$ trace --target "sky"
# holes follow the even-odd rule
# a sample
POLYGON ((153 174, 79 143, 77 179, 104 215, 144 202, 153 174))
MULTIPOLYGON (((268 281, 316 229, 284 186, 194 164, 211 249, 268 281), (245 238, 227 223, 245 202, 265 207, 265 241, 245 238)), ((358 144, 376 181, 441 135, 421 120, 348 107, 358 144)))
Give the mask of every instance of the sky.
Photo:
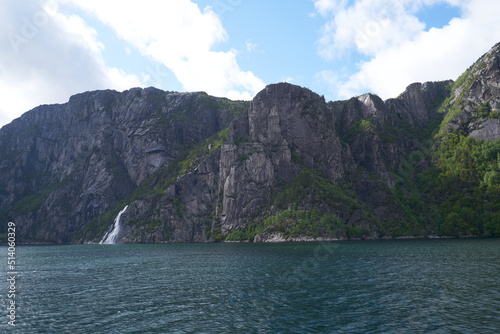
POLYGON ((370 92, 384 99, 398 96, 410 83, 455 79, 500 40, 500 1, 480 0, 134 0, 1 0, 0 8, 0 126, 7 124, 27 111, 41 104, 66 103, 72 94, 101 89, 126 90, 135 87, 155 87, 168 91, 204 91, 211 95, 236 99, 250 100, 269 83, 288 82, 308 88, 330 100, 340 100, 370 92))

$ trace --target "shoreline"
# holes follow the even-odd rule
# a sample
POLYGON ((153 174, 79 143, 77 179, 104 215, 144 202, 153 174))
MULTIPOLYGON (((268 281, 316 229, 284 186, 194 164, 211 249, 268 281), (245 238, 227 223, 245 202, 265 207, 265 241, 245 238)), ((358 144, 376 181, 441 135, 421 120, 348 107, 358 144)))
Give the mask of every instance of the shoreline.
MULTIPOLYGON (((289 243, 316 242, 328 242, 361 241, 394 240, 403 240, 444 239, 477 239, 498 238, 493 236, 479 236, 475 235, 455 236, 440 236, 432 235, 410 236, 397 236, 399 237, 386 236, 379 238, 374 237, 350 238, 343 238, 321 237, 315 238, 307 236, 291 237, 285 238, 282 234, 275 233, 263 236, 259 235, 255 236, 257 240, 230 240, 214 241, 196 242, 174 241, 172 242, 168 241, 156 243, 120 243, 129 245, 140 244, 170 244, 191 243, 195 244, 212 243, 289 243)), ((91 241, 81 242, 60 243, 54 242, 44 242, 38 241, 36 242, 23 242, 15 244, 18 246, 44 246, 67 245, 99 245, 99 243, 91 241)), ((2 242, 0 246, 4 246, 2 242)))

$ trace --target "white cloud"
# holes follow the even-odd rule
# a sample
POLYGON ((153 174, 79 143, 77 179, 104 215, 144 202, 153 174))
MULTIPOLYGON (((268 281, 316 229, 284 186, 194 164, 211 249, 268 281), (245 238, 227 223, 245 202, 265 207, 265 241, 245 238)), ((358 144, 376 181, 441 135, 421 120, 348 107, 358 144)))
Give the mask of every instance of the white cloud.
POLYGON ((249 99, 266 85, 251 72, 241 70, 236 59, 237 53, 234 49, 224 52, 212 50, 216 44, 227 41, 228 37, 219 18, 210 7, 200 10, 197 5, 188 0, 171 0, 167 1, 149 0, 142 1, 122 0, 107 1, 93 0, 72 0, 73 3, 93 14, 101 21, 113 28, 118 36, 133 45, 143 54, 164 65, 171 70, 186 90, 190 91, 203 90, 210 94, 218 96, 235 97, 249 99))
POLYGON ((319 54, 326 59, 331 59, 343 55, 345 51, 355 48, 363 54, 372 56, 380 51, 413 38, 415 34, 425 29, 425 24, 419 21, 414 14, 424 6, 439 3, 454 3, 460 0, 359 0, 350 5, 346 1, 328 0, 319 0, 315 2, 315 7, 322 16, 331 19, 322 27, 322 36, 317 44, 319 54))
POLYGON ((314 4, 315 7, 319 14, 325 17, 337 11, 345 8, 348 2, 347 0, 316 0, 314 4))
POLYGON ((74 15, 67 17, 58 12, 54 2, 22 1, 7 0, 0 3, 0 47, 2 51, 0 55, 0 90, 2 94, 0 101, 0 125, 5 124, 37 105, 66 102, 70 95, 89 90, 109 88, 121 90, 140 85, 140 81, 133 75, 128 75, 119 69, 107 67, 101 55, 104 46, 97 41, 96 32, 85 24, 82 19, 74 15))
POLYGON ((257 51, 257 44, 251 41, 246 41, 245 45, 246 47, 247 52, 251 53, 255 51, 256 49, 257 51))
MULTIPOLYGON (((416 82, 455 79, 463 72, 479 57, 496 43, 500 34, 500 22, 496 14, 500 11, 500 3, 487 0, 446 0, 450 4, 461 6, 462 17, 453 19, 443 28, 431 28, 427 32, 414 15, 418 9, 435 3, 438 1, 426 0, 414 1, 411 7, 409 1, 404 1, 398 10, 405 10, 400 15, 408 19, 409 24, 391 16, 379 16, 390 21, 379 25, 386 27, 370 38, 366 44, 359 45, 359 30, 368 19, 367 13, 376 13, 382 1, 370 0, 362 0, 356 2, 353 6, 340 11, 325 25, 331 27, 324 29, 326 35, 320 41, 319 53, 325 57, 335 57, 335 47, 342 51, 353 50, 371 56, 370 60, 358 63, 359 71, 346 79, 340 77, 334 72, 323 72, 318 77, 340 98, 346 98, 364 93, 369 91, 379 95, 384 99, 396 96, 404 90, 407 85, 416 82), (337 25, 340 21, 345 25, 337 25), (356 16, 361 21, 355 21, 356 16), (350 18, 351 23, 345 18, 350 18)), ((329 0, 321 0, 327 4, 329 0)))

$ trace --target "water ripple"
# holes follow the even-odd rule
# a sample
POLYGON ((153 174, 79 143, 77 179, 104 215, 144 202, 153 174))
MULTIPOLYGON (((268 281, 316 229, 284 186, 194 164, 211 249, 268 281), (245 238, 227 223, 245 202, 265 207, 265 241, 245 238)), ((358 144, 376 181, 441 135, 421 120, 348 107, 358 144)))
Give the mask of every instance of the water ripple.
MULTIPOLYGON (((484 239, 480 240, 424 240, 357 242, 286 244, 208 244, 26 247, 19 247, 18 307, 19 325, 16 329, 19 333, 338 333, 488 333, 499 331, 500 316, 499 253, 500 239, 484 239)), ((0 291, 6 291, 6 282, 1 281, 0 291)), ((0 326, 0 333, 8 328, 4 321, 0 326)), ((2 262, 6 254, 5 249, 0 248, 2 262)), ((6 319, 5 307, 1 318, 6 319)))

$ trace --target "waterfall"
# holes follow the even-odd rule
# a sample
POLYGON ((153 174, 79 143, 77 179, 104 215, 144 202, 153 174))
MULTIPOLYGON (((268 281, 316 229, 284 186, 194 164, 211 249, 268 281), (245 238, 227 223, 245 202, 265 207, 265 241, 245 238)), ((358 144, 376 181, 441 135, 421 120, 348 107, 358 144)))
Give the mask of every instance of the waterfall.
POLYGON ((115 244, 116 239, 120 231, 121 226, 120 225, 120 221, 121 215, 125 212, 128 207, 128 204, 124 209, 119 212, 114 221, 113 227, 112 230, 107 232, 104 236, 100 243, 101 244, 115 244))

